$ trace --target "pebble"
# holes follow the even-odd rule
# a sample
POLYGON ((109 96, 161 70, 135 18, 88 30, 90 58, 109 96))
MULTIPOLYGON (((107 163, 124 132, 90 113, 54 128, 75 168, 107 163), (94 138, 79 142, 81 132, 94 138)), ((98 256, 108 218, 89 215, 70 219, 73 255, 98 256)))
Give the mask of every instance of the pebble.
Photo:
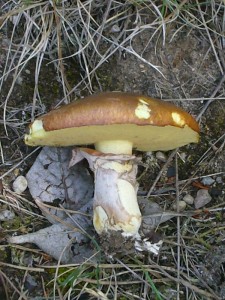
POLYGON ((25 284, 26 289, 28 292, 32 292, 37 285, 38 285, 36 281, 36 278, 33 276, 32 276, 28 273, 26 277, 25 284))
POLYGON ((215 181, 212 177, 204 177, 201 181, 203 185, 209 186, 213 184, 215 181))
POLYGON ((183 202, 184 200, 187 204, 192 205, 194 203, 194 199, 190 194, 186 194, 183 198, 183 202))
POLYGON ((168 178, 173 177, 177 176, 176 175, 176 171, 175 167, 171 166, 170 166, 167 171, 167 176, 168 178))
POLYGON ((214 187, 213 187, 209 189, 209 194, 213 197, 218 197, 222 195, 222 190, 218 188, 214 187))
POLYGON ((0 211, 0 221, 5 221, 13 219, 15 217, 15 213, 9 210, 2 210, 4 211, 0 211))
POLYGON ((216 181, 218 184, 222 184, 223 182, 223 178, 219 176, 219 177, 216 178, 216 181))
POLYGON ((163 152, 159 151, 157 152, 156 153, 156 158, 161 161, 164 162, 166 162, 167 161, 167 157, 166 156, 163 152))
MULTIPOLYGON (((179 207, 179 211, 184 211, 187 205, 188 204, 184 201, 182 200, 178 202, 179 207)), ((173 205, 173 209, 176 210, 177 210, 177 203, 174 203, 173 205)))
POLYGON ((22 76, 18 76, 16 80, 16 83, 20 85, 22 85, 23 81, 23 80, 22 76))
POLYGON ((204 189, 199 189, 201 190, 198 190, 197 194, 194 200, 194 204, 196 209, 198 209, 204 206, 210 202, 212 198, 209 193, 208 190, 204 189))
POLYGON ((13 183, 13 189, 17 194, 21 194, 26 190, 27 186, 27 181, 25 177, 21 175, 20 176, 19 175, 13 183))
POLYGON ((115 26, 114 24, 111 28, 111 32, 113 33, 117 33, 121 31, 119 26, 115 24, 115 26))

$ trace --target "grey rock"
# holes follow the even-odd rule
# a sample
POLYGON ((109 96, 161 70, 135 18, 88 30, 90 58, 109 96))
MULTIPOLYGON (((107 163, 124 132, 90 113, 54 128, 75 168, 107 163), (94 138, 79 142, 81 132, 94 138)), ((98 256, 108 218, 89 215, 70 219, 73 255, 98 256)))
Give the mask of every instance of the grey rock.
POLYGON ((7 210, 2 210, 4 211, 0 211, 0 221, 5 221, 13 219, 15 217, 15 213, 13 211, 7 210))
POLYGON ((202 189, 198 190, 198 191, 194 201, 195 208, 198 209, 202 207, 203 207, 210 202, 212 198, 209 193, 208 190, 204 189, 202 189))
MULTIPOLYGON (((187 205, 187 203, 186 202, 181 200, 181 201, 178 202, 178 207, 179 205, 178 209, 179 207, 179 211, 184 211, 187 205)), ((174 203, 173 205, 173 209, 176 210, 177 210, 177 203, 174 203)))
POLYGON ((12 185, 14 191, 18 194, 22 194, 26 189, 28 185, 27 180, 24 176, 20 175, 22 176, 18 176, 13 183, 13 187, 12 185))
POLYGON ((194 203, 194 199, 190 194, 186 194, 183 198, 183 202, 184 200, 187 204, 192 205, 194 203))
POLYGON ((69 165, 72 154, 72 150, 69 148, 64 148, 44 147, 26 176, 30 192, 33 198, 43 202, 53 203, 56 200, 60 200, 61 204, 65 201, 67 202, 66 208, 77 210, 84 205, 91 199, 93 192, 93 179, 84 166, 83 162, 81 162, 75 166, 70 168, 69 165))
POLYGON ((213 184, 215 181, 212 177, 204 177, 201 181, 203 185, 204 185, 208 186, 213 184))
POLYGON ((156 158, 161 161, 164 162, 166 162, 167 158, 165 154, 163 152, 159 151, 157 152, 156 153, 156 158))

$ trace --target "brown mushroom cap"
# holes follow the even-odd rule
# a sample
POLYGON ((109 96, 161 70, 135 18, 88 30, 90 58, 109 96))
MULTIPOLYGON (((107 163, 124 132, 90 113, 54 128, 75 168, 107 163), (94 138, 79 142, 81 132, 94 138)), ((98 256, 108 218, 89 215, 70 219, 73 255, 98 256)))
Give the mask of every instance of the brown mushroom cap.
POLYGON ((140 95, 118 92, 108 92, 93 95, 63 106, 44 115, 36 119, 30 126, 30 133, 24 136, 26 144, 33 146, 39 145, 58 146, 81 145, 95 144, 95 143, 107 140, 123 140, 131 142, 134 148, 143 151, 168 150, 194 142, 198 142, 199 134, 199 126, 192 116, 180 108, 164 101, 140 95))

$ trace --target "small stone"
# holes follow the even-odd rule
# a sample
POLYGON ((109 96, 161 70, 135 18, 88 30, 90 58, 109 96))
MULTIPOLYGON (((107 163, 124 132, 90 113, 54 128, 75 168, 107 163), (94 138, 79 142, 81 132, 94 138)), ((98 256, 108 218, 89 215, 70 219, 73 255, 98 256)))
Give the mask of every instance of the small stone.
MULTIPOLYGON (((182 200, 178 202, 179 207, 179 211, 184 211, 187 205, 188 204, 184 201, 182 200)), ((174 203, 173 205, 173 209, 176 210, 177 210, 177 203, 174 203)))
POLYGON ((183 198, 183 202, 184 200, 187 204, 192 205, 194 203, 194 199, 190 194, 186 194, 183 198))
POLYGON ((21 175, 20 176, 19 175, 13 183, 13 189, 17 194, 21 194, 26 190, 27 186, 27 181, 25 177, 21 175))
POLYGON ((157 152, 156 153, 156 158, 161 161, 164 162, 166 162, 167 161, 167 157, 166 156, 163 152, 159 151, 157 152))
POLYGON ((13 24, 13 25, 17 25, 19 22, 19 17, 20 19, 19 15, 15 15, 10 18, 10 19, 13 24))
POLYGON ((204 177, 201 181, 203 185, 209 186, 213 184, 215 181, 212 177, 204 177))
POLYGON ((175 167, 171 166, 170 166, 167 171, 167 176, 168 178, 173 177, 177 176, 176 175, 176 171, 175 167))
POLYGON ((222 176, 221 178, 220 176, 216 178, 216 182, 219 184, 222 184, 223 182, 222 176))
POLYGON ((194 201, 195 208, 198 209, 204 206, 210 202, 212 198, 209 193, 208 190, 204 189, 199 189, 201 190, 198 190, 196 197, 194 201))
POLYGON ((153 152, 152 151, 148 151, 145 153, 146 157, 152 157, 153 156, 153 152))
POLYGON ((213 197, 218 197, 222 195, 222 190, 215 187, 213 187, 209 189, 209 194, 213 197))
POLYGON ((0 211, 0 221, 5 221, 13 219, 15 217, 15 213, 9 210, 2 210, 4 211, 0 211))
POLYGON ((16 80, 16 83, 20 85, 22 85, 23 81, 23 80, 22 76, 18 76, 16 80))
POLYGON ((117 33, 121 31, 119 26, 115 24, 115 26, 114 24, 111 28, 111 32, 113 33, 117 33))
POLYGON ((27 291, 28 290, 30 292, 34 290, 34 289, 37 285, 36 279, 35 277, 30 275, 31 274, 27 274, 26 279, 24 285, 27 291))

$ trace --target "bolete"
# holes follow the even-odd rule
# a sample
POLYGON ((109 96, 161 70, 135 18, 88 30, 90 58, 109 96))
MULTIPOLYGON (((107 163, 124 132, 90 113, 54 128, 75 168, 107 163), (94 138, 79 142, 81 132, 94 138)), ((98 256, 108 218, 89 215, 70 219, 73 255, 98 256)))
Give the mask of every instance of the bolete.
POLYGON ((120 231, 125 236, 137 236, 141 221, 141 215, 137 201, 137 193, 138 185, 136 180, 137 166, 137 160, 132 153, 132 148, 142 151, 169 150, 191 143, 197 143, 199 138, 199 126, 192 116, 180 108, 170 103, 145 96, 119 92, 107 92, 89 96, 85 98, 63 106, 37 118, 29 127, 29 133, 25 135, 25 141, 27 145, 35 146, 40 145, 56 146, 89 145, 93 144, 96 150, 88 148, 78 148, 71 164, 75 163, 81 159, 85 158, 89 161, 90 167, 94 172, 95 176, 94 213, 93 220, 94 226, 98 234, 112 231, 120 231))

